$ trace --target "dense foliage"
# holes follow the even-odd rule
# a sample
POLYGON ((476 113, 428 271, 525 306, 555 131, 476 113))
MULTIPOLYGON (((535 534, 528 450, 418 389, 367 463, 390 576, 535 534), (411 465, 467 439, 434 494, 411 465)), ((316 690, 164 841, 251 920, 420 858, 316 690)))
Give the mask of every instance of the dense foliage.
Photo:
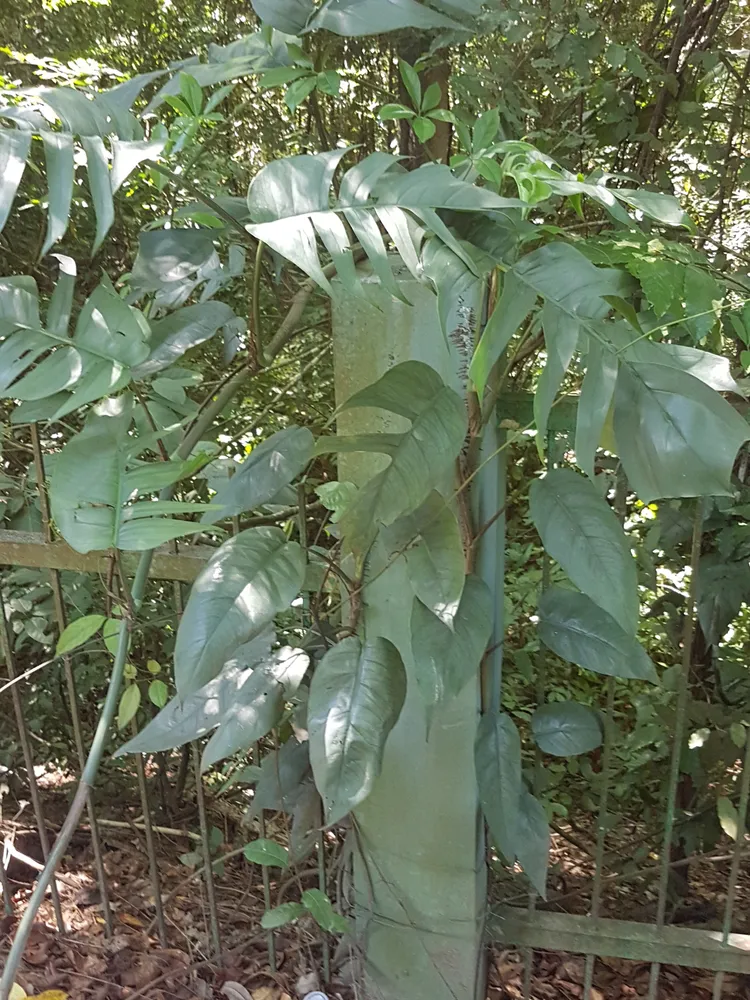
MULTIPOLYGON (((598 752, 604 737, 594 674, 607 675, 620 734, 613 741, 614 809, 654 822, 660 812, 682 677, 689 689, 681 837, 689 849, 728 827, 736 791, 729 771, 745 741, 749 513, 742 377, 750 361, 744 238, 747 55, 741 7, 726 0, 680 4, 396 2, 387 18, 367 0, 315 5, 298 0, 247 5, 51 3, 12 2, 4 7, 0 144, 0 296, 4 527, 41 530, 32 426, 41 434, 54 528, 77 552, 114 552, 109 581, 63 574, 69 624, 56 654, 75 653, 81 695, 105 699, 103 676, 113 661, 108 709, 121 729, 137 719, 141 731, 120 752, 160 753, 204 736, 203 765, 255 784, 255 808, 284 808, 293 815, 292 846, 309 851, 320 797, 328 824, 338 823, 369 794, 406 693, 403 651, 366 629, 367 585, 385 561, 403 559, 413 590, 410 651, 427 721, 476 677, 493 629, 493 597, 475 572, 474 547, 483 532, 463 500, 480 471, 478 443, 499 412, 509 473, 503 705, 486 704, 477 735, 476 776, 493 842, 544 893, 549 820, 596 810, 598 752), (472 328, 462 393, 420 361, 396 365, 342 407, 377 407, 403 419, 398 433, 334 436, 328 292, 363 297, 362 263, 401 298, 393 258, 434 290, 445 337, 450 297, 487 302, 487 321, 472 328), (151 549, 190 535, 214 549, 178 620, 171 586, 147 581, 151 549), (389 456, 366 485, 338 482, 331 456, 346 451, 389 456), (273 768, 242 772, 250 748, 274 730, 284 737, 273 768), (144 552, 131 586, 119 552, 144 552), (533 708, 541 670, 546 674, 547 703, 533 708), (533 392, 528 416, 510 399, 533 392), (548 764, 528 783, 533 754, 548 764), (651 763, 647 782, 633 773, 651 763)), ((17 568, 2 578, 16 652, 30 662, 56 643, 53 598, 44 572, 17 568)), ((35 732, 66 758, 71 741, 56 682, 42 674, 29 707, 35 732)))

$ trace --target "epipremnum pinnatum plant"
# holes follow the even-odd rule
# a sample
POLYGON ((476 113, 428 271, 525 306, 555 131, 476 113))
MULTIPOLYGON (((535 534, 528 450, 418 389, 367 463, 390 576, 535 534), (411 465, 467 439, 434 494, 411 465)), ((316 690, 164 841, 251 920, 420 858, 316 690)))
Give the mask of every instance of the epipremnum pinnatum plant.
MULTIPOLYGON (((361 158, 348 146, 275 160, 257 171, 244 198, 205 199, 192 214, 143 231, 131 273, 118 290, 106 276, 81 305, 75 304, 75 263, 60 255, 60 274, 45 311, 33 278, 15 275, 0 280, 0 389, 15 402, 14 423, 75 421, 50 474, 51 509, 58 532, 78 552, 100 549, 144 552, 121 625, 104 723, 111 721, 119 699, 131 630, 154 547, 200 530, 215 540, 216 550, 193 585, 175 641, 173 698, 117 753, 162 751, 204 737, 203 767, 246 750, 286 719, 303 720, 308 740, 291 737, 256 774, 256 808, 281 807, 300 820, 291 837, 304 844, 319 795, 327 824, 338 823, 367 797, 380 772, 384 748, 405 702, 406 674, 400 649, 364 627, 369 558, 376 544, 404 565, 413 593, 410 643, 426 725, 479 671, 492 629, 494 597, 474 569, 474 547, 482 526, 472 524, 465 498, 478 471, 481 437, 494 415, 508 353, 541 336, 546 357, 535 391, 533 425, 543 454, 552 407, 578 385, 575 449, 564 466, 552 467, 530 487, 530 517, 561 579, 538 599, 538 638, 556 655, 591 672, 658 684, 657 669, 639 642, 639 593, 631 546, 594 473, 599 448, 616 455, 632 489, 644 503, 663 498, 732 495, 732 468, 749 426, 727 397, 743 395, 725 359, 703 348, 717 316, 742 308, 734 288, 681 238, 692 225, 672 195, 569 172, 529 143, 500 138, 496 113, 479 117, 452 166, 430 162, 410 170, 397 156, 379 150, 361 158), (339 436, 291 426, 271 436, 204 502, 196 485, 217 450, 210 438, 214 418, 238 389, 267 370, 286 342, 285 335, 260 344, 244 319, 215 297, 244 270, 246 247, 290 263, 327 293, 334 273, 344 294, 367 297, 357 264, 365 258, 388 293, 403 298, 392 261, 434 289, 443 326, 450 296, 480 296, 492 285, 494 307, 473 333, 465 390, 460 394, 423 361, 396 364, 342 406, 376 408, 402 419, 400 432, 339 436), (385 456, 365 485, 329 484, 318 495, 335 510, 336 546, 325 550, 273 524, 248 527, 227 538, 230 518, 277 511, 291 496, 306 498, 306 474, 316 457, 347 451, 385 456), (185 397, 193 376, 181 363, 188 351, 228 332, 243 339, 250 361, 197 409, 185 397), (331 624, 323 649, 303 635, 291 646, 274 629, 299 597, 320 590, 333 573, 343 599, 330 602, 331 624), (590 238, 552 224, 561 206, 598 213, 597 235, 590 238)), ((385 24, 373 0, 273 4, 253 0, 267 27, 174 73, 149 73, 94 96, 67 87, 20 92, 0 114, 0 225, 7 223, 26 163, 40 143, 49 192, 43 255, 63 239, 79 164, 85 159, 98 248, 115 220, 117 191, 137 168, 161 185, 178 180, 183 153, 200 153, 200 130, 241 75, 265 73, 267 85, 300 85, 289 103, 335 86, 304 62, 304 36, 316 29, 354 35, 408 27, 465 31, 479 3, 392 1, 385 24), (179 117, 168 129, 158 117, 169 106, 179 117)), ((519 732, 511 716, 489 705, 477 725, 475 758, 478 792, 493 842, 509 865, 518 862, 537 891, 545 892, 549 829, 544 807, 525 784, 519 732)), ((600 717, 587 706, 567 702, 545 706, 533 717, 532 734, 545 754, 587 753, 602 741, 600 717)), ((60 650, 75 649, 105 623, 93 614, 68 626, 60 650)), ((306 900, 268 918, 271 926, 302 915, 306 900)), ((417 110, 430 108, 406 71, 417 110)), ((103 743, 92 754, 94 774, 103 743)))

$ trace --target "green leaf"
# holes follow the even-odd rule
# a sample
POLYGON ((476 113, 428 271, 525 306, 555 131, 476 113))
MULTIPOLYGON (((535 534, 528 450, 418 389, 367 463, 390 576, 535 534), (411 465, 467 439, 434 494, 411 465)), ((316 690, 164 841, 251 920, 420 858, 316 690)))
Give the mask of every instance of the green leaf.
POLYGON ((736 808, 731 800, 723 796, 717 797, 717 814, 721 827, 725 834, 735 841, 737 840, 739 829, 739 816, 736 808))
POLYGON ((166 513, 179 513, 189 510, 203 511, 206 505, 163 502, 139 499, 131 503, 129 499, 134 493, 142 495, 171 484, 194 470, 194 462, 162 462, 149 465, 136 462, 132 457, 132 448, 139 450, 139 444, 133 445, 128 433, 132 418, 132 400, 125 396, 106 401, 96 408, 81 432, 70 439, 59 454, 52 471, 50 489, 51 510, 58 529, 70 546, 80 552, 118 548, 128 551, 147 549, 200 529, 196 523, 161 516, 166 513))
POLYGON ((547 301, 542 309, 542 321, 547 357, 545 365, 539 378, 534 398, 534 414, 537 431, 537 445, 542 455, 546 446, 548 418, 556 396, 576 351, 580 329, 580 324, 577 318, 565 312, 547 301))
POLYGON ((109 162, 103 140, 99 136, 83 137, 81 141, 87 160, 87 168, 89 184, 96 217, 96 231, 92 252, 93 256, 102 244, 114 221, 115 216, 110 176, 109 162))
POLYGON ((372 154, 346 172, 341 179, 338 198, 331 203, 333 175, 346 150, 339 149, 331 152, 290 157, 272 162, 258 172, 248 190, 248 206, 253 223, 247 227, 252 235, 292 262, 329 292, 331 287, 322 270, 317 243, 318 238, 335 261, 345 288, 355 292, 361 290, 352 263, 350 239, 341 217, 347 221, 385 287, 397 297, 403 297, 392 275, 385 248, 376 220, 378 211, 388 210, 391 217, 408 212, 434 231, 445 242, 454 247, 457 242, 434 211, 440 207, 466 211, 522 206, 516 199, 503 198, 491 191, 458 179, 447 166, 431 163, 410 172, 397 172, 398 158, 381 152, 372 154))
POLYGON ((0 132, 0 231, 5 227, 29 155, 31 142, 31 131, 19 129, 8 129, 2 128, 0 132))
POLYGON ((207 743, 202 756, 201 766, 204 771, 218 761, 240 751, 246 751, 279 723, 283 715, 286 700, 294 695, 309 666, 309 657, 300 650, 285 647, 275 653, 268 661, 256 665, 248 677, 243 677, 232 704, 226 708, 221 717, 218 728, 207 743))
POLYGON ((595 473, 594 467, 595 459, 614 394, 618 368, 617 357, 602 346, 599 341, 591 338, 586 359, 586 369, 578 401, 575 446, 576 463, 593 480, 595 473))
POLYGON ((307 31, 325 29, 340 35, 351 37, 383 33, 406 28, 461 28, 460 24, 415 0, 328 0, 318 11, 308 24, 307 31))
POLYGON ((474 153, 478 153, 482 150, 487 149, 494 141, 500 128, 499 119, 499 112, 497 108, 493 108, 483 113, 477 120, 472 132, 472 149, 474 153))
POLYGON ((303 905, 317 923, 323 930, 333 933, 349 933, 349 925, 345 918, 336 912, 328 896, 319 889, 311 889, 303 892, 301 897, 303 905))
POLYGON ((295 81, 290 84, 285 92, 284 99, 285 103, 292 112, 296 111, 297 109, 317 86, 317 76, 314 74, 295 81))
POLYGON ((165 707, 168 701, 168 689, 166 683, 159 679, 155 679, 150 682, 148 689, 148 695, 149 699, 157 708, 161 709, 165 707))
POLYGON ((419 109, 423 112, 431 111, 438 107, 442 94, 440 83, 436 81, 430 84, 425 92, 419 109))
POLYGON ((166 139, 146 140, 122 140, 114 139, 112 142, 113 160, 110 178, 111 182, 112 194, 116 193, 125 181, 140 163, 147 159, 156 159, 163 150, 166 144, 166 139))
POLYGON ((568 756, 590 752, 601 745, 603 737, 601 722, 597 713, 589 707, 571 701, 545 704, 536 709, 531 719, 531 729, 535 740, 540 749, 545 753, 557 756, 568 756))
POLYGON ((417 685, 428 708, 428 720, 434 707, 457 695, 477 672, 491 634, 493 617, 493 598, 487 585, 476 576, 467 576, 459 607, 446 609, 438 616, 416 598, 413 604, 410 629, 417 685))
POLYGON ((208 512, 202 516, 202 523, 211 524, 266 504, 276 496, 282 488, 300 475, 312 457, 314 446, 314 439, 309 429, 292 426, 274 434, 251 451, 249 456, 239 467, 232 478, 218 491, 214 501, 221 509, 215 513, 208 512))
POLYGON ((418 508, 450 467, 464 442, 467 426, 465 406, 459 395, 444 383, 436 371, 422 362, 410 361, 394 367, 375 383, 350 398, 344 405, 344 409, 362 406, 381 408, 412 420, 410 429, 400 434, 361 435, 350 438, 322 438, 316 445, 317 452, 351 450, 382 452, 390 456, 390 464, 363 487, 340 521, 345 544, 361 559, 370 547, 381 523, 387 525, 418 508))
POLYGON ((618 189, 614 188, 611 192, 619 199, 648 217, 669 226, 682 227, 692 230, 694 227, 689 217, 682 209, 674 196, 658 192, 644 190, 618 189))
POLYGON ((312 0, 251 0, 252 6, 259 18, 266 24, 288 35, 299 35, 304 29, 308 19, 315 9, 312 0))
POLYGON ((425 113, 427 117, 436 121, 447 122, 455 125, 457 120, 453 112, 445 108, 436 108, 425 113))
POLYGON ((179 72, 179 81, 180 91, 191 112, 195 116, 200 115, 203 104, 203 99, 202 88, 195 78, 185 71, 179 72))
POLYGON ((413 591, 416 597, 433 612, 437 613, 459 602, 464 585, 464 569, 465 561, 460 530, 456 517, 444 498, 438 492, 432 492, 424 503, 413 513, 398 519, 383 532, 383 542, 390 558, 402 554, 413 591))
POLYGON ((550 830, 544 809, 539 801, 523 786, 518 807, 516 857, 522 868, 536 890, 542 898, 546 898, 546 882, 549 858, 550 830))
POLYGON ((260 77, 258 81, 259 86, 262 90, 274 88, 290 83, 301 78, 309 75, 309 69, 298 67, 279 66, 266 71, 260 77))
POLYGON ((414 111, 400 104, 391 103, 382 106, 379 110, 378 115, 381 120, 386 120, 409 119, 417 117, 414 111))
POLYGON ((729 403, 698 379, 687 373, 663 365, 632 363, 620 366, 615 391, 614 429, 618 452, 623 462, 630 484, 644 504, 658 498, 732 494, 731 472, 739 447, 750 435, 750 427, 729 403))
POLYGON ((412 101, 414 108, 420 110, 422 102, 421 99, 422 91, 421 84, 418 73, 410 64, 403 60, 398 60, 399 72, 407 92, 412 101))
POLYGON ((523 787, 521 772, 521 747, 519 734, 511 717, 505 713, 486 713, 480 719, 475 744, 475 768, 480 802, 494 843, 509 864, 513 864, 516 858, 519 844, 517 821, 523 787))
POLYGON ((256 639, 237 650, 234 657, 224 665, 219 675, 197 691, 185 698, 174 698, 132 739, 116 751, 115 756, 122 756, 131 752, 154 753, 178 747, 192 740, 199 739, 218 726, 225 714, 235 703, 238 692, 252 675, 252 669, 258 662, 268 659, 275 636, 272 630, 265 630, 256 639))
POLYGON ((79 647, 98 632, 106 619, 104 615, 93 614, 79 618, 72 622, 64 629, 59 638, 56 647, 56 655, 61 655, 79 647))
POLYGON ((256 839, 245 846, 243 852, 244 856, 249 862, 264 866, 272 866, 286 869, 289 865, 289 851, 281 845, 271 840, 265 839, 256 839))
POLYGON ((39 256, 43 256, 65 235, 68 225, 74 180, 74 155, 73 138, 69 133, 45 131, 41 133, 44 148, 48 187, 48 224, 44 242, 39 256))
MULTIPOLYGON (((0 397, 30 401, 51 398, 49 419, 57 419, 85 404, 121 388, 129 381, 131 367, 143 360, 147 353, 147 326, 142 315, 119 298, 106 279, 91 295, 79 313, 72 339, 65 330, 40 329, 37 323, 30 329, 20 313, 0 346, 0 397)), ((62 298, 69 298, 70 276, 62 267, 60 280, 67 289, 62 298)), ((53 311, 50 317, 53 327, 60 321, 53 311)), ((12 420, 20 420, 22 414, 16 413, 12 420)), ((27 305, 18 301, 24 311, 27 305)))
POLYGON ((730 737, 735 746, 741 749, 745 747, 747 735, 745 726, 741 723, 732 723, 729 728, 730 737))
POLYGON ((653 307, 656 316, 661 317, 670 310, 676 298, 681 297, 683 280, 684 265, 668 259, 657 257, 637 258, 629 268, 639 278, 644 294, 653 307))
POLYGON ((134 368, 132 373, 134 377, 140 379, 169 367, 189 350, 213 337, 216 332, 235 318, 234 311, 225 303, 210 301, 187 306, 179 309, 162 319, 153 321, 151 325, 150 352, 146 358, 134 368))
MULTIPOLYGON (((120 639, 120 634, 123 623, 123 618, 110 618, 105 621, 102 631, 102 636, 105 647, 112 656, 116 655, 120 639)), ((130 644, 128 642, 128 649, 130 644)))
POLYGON ((262 527, 248 529, 226 541, 214 554, 196 579, 179 626, 175 649, 175 680, 179 696, 184 699, 216 676, 227 658, 237 646, 255 637, 271 622, 274 616, 288 607, 302 586, 305 566, 304 554, 298 543, 290 542, 279 528, 262 527))
POLYGON ((307 913, 307 908, 300 903, 287 902, 265 912, 261 919, 261 926, 265 929, 275 929, 287 925, 307 913))
POLYGON ((436 127, 434 123, 430 118, 418 116, 411 120, 411 126, 418 139, 424 144, 435 135, 436 127))
POLYGON ((353 501, 357 494, 357 488, 353 483, 345 481, 333 481, 320 484, 314 491, 325 508, 333 513, 330 519, 333 524, 338 522, 345 511, 353 501))
POLYGON ((623 530, 610 506, 589 480, 568 469, 553 469, 543 478, 532 483, 530 494, 530 514, 548 554, 559 563, 575 585, 612 616, 627 633, 635 634, 639 613, 636 565, 623 530))
POLYGON ((739 613, 742 606, 750 597, 750 568, 746 560, 737 561, 728 559, 715 552, 704 555, 700 560, 696 581, 696 603, 698 618, 707 643, 716 646, 720 644, 728 628, 739 613))
POLYGON ((311 762, 316 784, 325 805, 327 824, 336 823, 368 796, 380 771, 386 738, 398 719, 406 693, 406 674, 398 650, 386 639, 378 637, 362 644, 358 638, 352 637, 341 641, 327 652, 314 671, 308 701, 308 725, 311 762))
POLYGON ((475 351, 469 370, 469 375, 473 382, 480 397, 483 396, 489 374, 494 364, 500 357, 536 302, 537 295, 535 290, 520 280, 512 270, 505 275, 501 297, 496 304, 483 332, 475 351))
POLYGON ((538 610, 539 619, 538 630, 541 641, 559 656, 594 672, 625 679, 629 678, 656 682, 658 678, 653 664, 634 636, 624 631, 614 618, 583 594, 552 586, 541 597, 538 610))
POLYGON ((139 687, 136 683, 131 683, 125 688, 120 699, 117 717, 117 725, 118 729, 122 729, 135 717, 141 702, 141 692, 139 687))
POLYGON ((695 341, 700 341, 711 332, 717 321, 720 311, 720 304, 724 298, 725 292, 713 276, 702 268, 689 266, 685 269, 684 284, 685 310, 686 315, 685 324, 695 341))

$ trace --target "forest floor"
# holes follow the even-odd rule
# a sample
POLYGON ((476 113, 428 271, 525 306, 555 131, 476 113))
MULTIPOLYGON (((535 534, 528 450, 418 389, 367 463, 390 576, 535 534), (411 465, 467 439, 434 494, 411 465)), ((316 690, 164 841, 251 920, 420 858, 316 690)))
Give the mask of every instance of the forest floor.
MULTIPOLYGON (((114 926, 112 935, 106 936, 89 835, 84 831, 75 837, 57 884, 66 930, 58 930, 50 897, 43 903, 17 980, 29 996, 53 1000, 224 1000, 297 1000, 314 989, 324 988, 331 1000, 352 1000, 355 992, 334 977, 326 986, 320 979, 322 960, 321 931, 306 919, 275 932, 275 971, 269 965, 268 934, 259 928, 265 905, 260 869, 239 857, 228 860, 215 878, 217 909, 221 932, 221 959, 213 951, 205 884, 179 858, 195 848, 189 836, 161 832, 157 836, 158 862, 166 935, 161 941, 155 921, 154 896, 142 829, 123 821, 123 807, 118 810, 121 826, 102 824, 101 831, 114 926)), ((563 953, 535 952, 530 996, 535 1000, 582 1000, 585 958, 563 953)), ((636 1000, 647 996, 649 964, 613 959, 597 959, 591 1000, 636 1000)), ((559 897, 565 896, 568 912, 584 912, 591 876, 585 860, 559 836, 554 845, 559 897)), ((490 955, 488 1000, 521 1000, 524 996, 524 957, 516 950, 495 948, 490 955)), ((711 1000, 714 978, 712 973, 667 966, 662 970, 660 1000, 711 1000)), ((15 857, 8 866, 14 889, 14 914, 0 918, 0 961, 6 953, 17 921, 30 894, 33 867, 15 857)), ((317 886, 317 869, 312 865, 295 874, 272 869, 271 905, 298 898, 302 889, 317 886)), ((703 903, 703 925, 714 927, 725 872, 715 864, 694 888, 696 913, 703 903), (705 917, 708 896, 716 896, 708 922, 705 917)), ((19 832, 20 824, 7 821, 0 826, 4 839, 15 833, 15 850, 39 863, 41 856, 36 832, 19 832)), ((725 976, 723 1000, 750 1000, 750 977, 725 976)), ((45 791, 45 812, 51 835, 60 824, 66 796, 45 791)), ((605 900, 603 912, 629 918, 627 893, 605 900)), ((743 911, 750 901, 749 880, 739 888, 743 911)))

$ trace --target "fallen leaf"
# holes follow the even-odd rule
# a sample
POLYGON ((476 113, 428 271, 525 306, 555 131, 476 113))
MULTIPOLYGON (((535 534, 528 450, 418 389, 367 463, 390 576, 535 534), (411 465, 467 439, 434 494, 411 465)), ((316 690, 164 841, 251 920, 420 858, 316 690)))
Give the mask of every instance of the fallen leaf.
POLYGON ((222 987, 221 993, 230 1000, 257 1000, 255 992, 252 997, 245 987, 238 982, 228 981, 222 987))
POLYGON ((10 991, 9 1000, 24 1000, 28 997, 25 991, 18 983, 14 983, 10 991))
POLYGON ((49 990, 28 998, 28 1000, 68 1000, 68 994, 59 990, 49 990))
POLYGON ((262 986, 253 992, 252 996, 252 1000, 276 1000, 277 996, 278 996, 277 991, 274 987, 266 986, 262 986))
POLYGON ((135 916, 125 912, 122 912, 117 915, 120 921, 128 926, 138 929, 144 927, 144 922, 135 916))

